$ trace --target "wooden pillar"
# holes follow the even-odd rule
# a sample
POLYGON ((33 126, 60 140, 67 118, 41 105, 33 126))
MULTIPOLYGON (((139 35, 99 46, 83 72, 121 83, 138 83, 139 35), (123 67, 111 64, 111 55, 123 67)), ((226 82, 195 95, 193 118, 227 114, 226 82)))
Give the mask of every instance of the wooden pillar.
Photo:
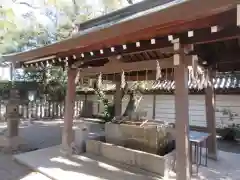
POLYGON ((156 94, 153 94, 153 114, 152 117, 154 121, 156 117, 156 94))
POLYGON ((176 170, 177 180, 190 180, 190 156, 189 133, 189 112, 188 89, 188 69, 184 62, 184 54, 179 52, 180 48, 180 44, 179 41, 175 42, 174 43, 174 50, 178 53, 174 55, 174 68, 175 90, 175 107, 176 123, 175 121, 176 127, 176 170))
POLYGON ((76 88, 75 79, 77 74, 77 70, 75 69, 69 69, 68 72, 67 91, 65 102, 65 107, 64 124, 62 136, 62 147, 65 153, 70 154, 71 154, 71 143, 73 142, 74 138, 72 126, 73 126, 74 105, 75 101, 75 94, 76 88))
POLYGON ((217 146, 216 131, 216 127, 215 108, 215 95, 214 91, 213 82, 214 72, 210 69, 208 69, 207 72, 207 79, 209 79, 209 82, 205 90, 205 99, 206 113, 207 127, 207 131, 210 135, 210 136, 207 143, 209 155, 210 158, 217 160, 217 146))
POLYGON ((121 95, 122 97, 121 92, 121 82, 120 80, 115 82, 116 84, 116 90, 114 99, 115 105, 115 117, 120 117, 122 112, 122 100, 121 95))
POLYGON ((87 97, 87 93, 85 91, 84 100, 84 109, 81 110, 85 113, 83 113, 84 115, 88 113, 85 112, 87 112, 85 107, 87 107, 87 103, 88 99, 87 97))

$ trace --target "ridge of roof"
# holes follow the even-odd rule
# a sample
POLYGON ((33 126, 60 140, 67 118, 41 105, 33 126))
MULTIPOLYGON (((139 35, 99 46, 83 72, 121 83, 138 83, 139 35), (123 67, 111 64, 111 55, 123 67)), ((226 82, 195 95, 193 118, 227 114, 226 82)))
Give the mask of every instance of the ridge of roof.
MULTIPOLYGON (((77 37, 91 32, 92 31, 97 31, 106 28, 110 27, 110 26, 118 24, 126 21, 135 19, 158 11, 163 10, 171 6, 177 5, 181 3, 179 2, 183 2, 187 0, 164 0, 165 4, 160 1, 161 3, 156 3, 150 8, 151 7, 142 9, 139 11, 132 13, 127 14, 129 13, 123 14, 125 13, 124 11, 122 16, 121 14, 122 12, 119 13, 119 15, 115 16, 112 18, 108 18, 108 14, 103 16, 102 17, 102 18, 106 18, 105 20, 99 21, 103 23, 98 23, 87 21, 84 23, 89 23, 88 25, 80 24, 78 28, 80 29, 80 31, 71 37, 73 38, 77 38, 77 37), (80 27, 84 26, 83 27, 83 28, 80 27)), ((117 14, 119 12, 113 12, 117 14)))
POLYGON ((78 25, 80 30, 82 31, 93 27, 109 23, 118 21, 134 15, 138 13, 145 12, 157 7, 162 6, 164 6, 170 3, 177 3, 186 0, 160 0, 162 1, 156 0, 145 0, 138 3, 130 5, 130 6, 123 8, 120 9, 107 14, 81 23, 78 25))

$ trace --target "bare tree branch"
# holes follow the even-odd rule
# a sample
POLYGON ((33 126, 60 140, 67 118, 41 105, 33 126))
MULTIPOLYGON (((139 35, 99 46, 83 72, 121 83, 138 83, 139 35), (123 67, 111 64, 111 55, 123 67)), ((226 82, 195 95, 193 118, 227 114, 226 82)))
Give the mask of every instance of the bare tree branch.
POLYGON ((16 4, 18 4, 25 5, 31 8, 35 9, 39 9, 41 7, 35 7, 30 4, 26 2, 22 2, 12 1, 16 4))

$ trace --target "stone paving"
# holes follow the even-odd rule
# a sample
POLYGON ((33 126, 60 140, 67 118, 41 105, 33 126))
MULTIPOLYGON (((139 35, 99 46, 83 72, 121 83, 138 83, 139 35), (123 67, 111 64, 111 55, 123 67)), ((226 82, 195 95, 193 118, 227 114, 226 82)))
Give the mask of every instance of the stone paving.
POLYGON ((62 154, 59 146, 54 146, 56 147, 52 147, 35 151, 22 154, 15 155, 16 160, 21 163, 35 170, 40 172, 49 177, 56 180, 118 180, 162 180, 162 178, 156 175, 137 168, 131 166, 125 165, 115 162, 100 157, 85 153, 81 155, 76 155, 72 157, 67 157, 62 154))
MULTIPOLYGON (((199 175, 199 179, 224 180, 240 180, 240 170, 239 166, 240 158, 240 144, 232 143, 233 144, 225 143, 219 141, 220 157, 218 163, 213 162, 209 160, 209 167, 205 168, 201 168, 199 175)), ((20 135, 26 139, 32 149, 40 149, 51 146, 56 145, 61 143, 61 134, 62 120, 59 121, 37 122, 32 125, 22 124, 20 130, 20 135)), ((21 165, 12 160, 12 156, 0 153, 0 180, 50 180, 42 175, 38 173, 34 172, 23 165, 21 165)), ((0 131, 6 129, 6 124, 0 122, 0 131)), ((172 179, 175 179, 173 174, 172 179)))
MULTIPOLYGON (((19 129, 19 136, 22 137, 27 144, 30 149, 40 149, 50 147, 55 145, 59 145, 61 142, 61 126, 62 126, 60 122, 55 122, 53 121, 49 122, 45 122, 37 121, 30 125, 26 122, 21 123, 19 129)), ((6 127, 5 123, 0 123, 0 132, 5 132, 7 127, 6 127)))
MULTIPOLYGON (((63 180, 67 179, 76 180, 80 179, 97 180, 137 180, 161 180, 164 178, 153 176, 150 174, 146 174, 146 172, 139 169, 131 169, 134 167, 121 164, 121 165, 109 160, 87 154, 76 155, 72 158, 65 157, 61 154, 58 146, 49 148, 27 153, 16 155, 15 158, 20 162, 42 173, 47 176, 57 180, 63 180)), ((198 176, 193 176, 191 180, 240 180, 240 168, 239 164, 240 160, 240 154, 219 151, 219 160, 217 161, 208 160, 208 167, 201 167, 199 170, 198 176)), ((170 177, 164 179, 172 180, 176 180, 174 173, 170 173, 170 177)))
POLYGON ((0 153, 0 179, 3 180, 51 180, 38 172, 34 172, 25 166, 23 165, 18 164, 16 161, 14 161, 11 155, 0 153))
MULTIPOLYGON (((26 140, 28 144, 30 149, 39 149, 59 144, 61 141, 61 128, 59 123, 53 122, 55 123, 52 122, 48 123, 37 123, 29 126, 25 123, 20 125, 19 133, 21 137, 22 137, 26 140)), ((40 173, 32 171, 32 170, 25 166, 17 163, 18 162, 14 161, 12 156, 11 155, 0 152, 0 180, 51 180, 40 173)), ((6 129, 6 123, 0 123, 0 131, 5 131, 6 129)))
MULTIPOLYGON (((55 145, 59 145, 61 142, 61 133, 63 121, 61 120, 53 120, 49 121, 37 121, 30 125, 29 125, 27 121, 21 123, 20 126, 19 131, 19 135, 27 142, 29 150, 30 149, 40 149, 50 147, 55 145)), ((12 156, 7 154, 4 154, 0 152, 0 180, 51 180, 40 173, 34 172, 25 166, 17 163, 13 160, 12 156)), ((0 122, 0 135, 2 135, 6 130, 7 126, 5 122, 0 122)))

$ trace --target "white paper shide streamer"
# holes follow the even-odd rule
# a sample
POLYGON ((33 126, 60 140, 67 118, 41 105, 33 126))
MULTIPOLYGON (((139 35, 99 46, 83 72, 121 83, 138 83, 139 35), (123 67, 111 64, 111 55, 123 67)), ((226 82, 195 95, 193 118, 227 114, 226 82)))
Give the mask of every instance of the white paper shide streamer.
POLYGON ((89 78, 88 81, 88 85, 89 87, 93 87, 93 80, 89 78))
POLYGON ((126 72, 122 71, 121 78, 121 88, 124 88, 126 83, 125 77, 125 73, 126 72))
POLYGON ((161 74, 161 70, 158 60, 156 62, 156 80, 158 80, 162 77, 161 74))
POLYGON ((205 75, 205 85, 204 83, 205 88, 207 88, 209 84, 210 86, 211 84, 209 77, 209 70, 205 70, 204 77, 205 75))
POLYGON ((102 85, 102 73, 100 73, 98 77, 98 83, 97 81, 98 85, 99 89, 102 85))

